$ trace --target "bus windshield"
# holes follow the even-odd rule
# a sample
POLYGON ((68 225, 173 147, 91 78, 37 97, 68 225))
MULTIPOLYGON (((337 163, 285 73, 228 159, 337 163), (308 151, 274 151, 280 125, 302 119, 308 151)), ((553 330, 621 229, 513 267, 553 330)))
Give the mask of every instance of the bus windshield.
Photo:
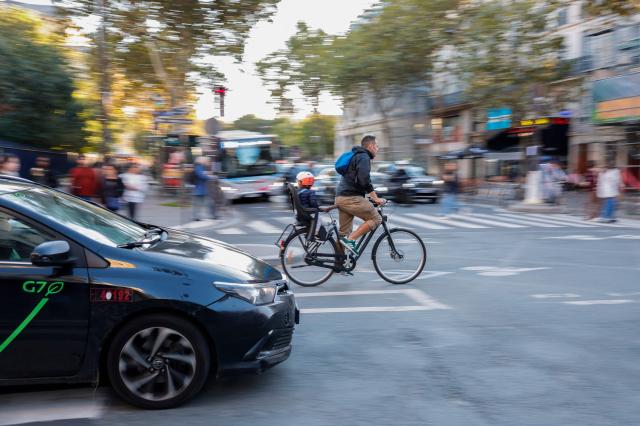
POLYGON ((222 174, 228 178, 254 176, 267 175, 276 174, 276 169, 273 159, 271 142, 250 142, 246 143, 240 142, 223 142, 222 146, 221 167, 222 174))

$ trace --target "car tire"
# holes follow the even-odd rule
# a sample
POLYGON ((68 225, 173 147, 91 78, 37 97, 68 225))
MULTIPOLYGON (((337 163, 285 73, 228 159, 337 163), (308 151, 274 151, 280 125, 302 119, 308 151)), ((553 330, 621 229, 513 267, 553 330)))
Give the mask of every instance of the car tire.
POLYGON ((165 409, 175 407, 189 400, 201 390, 208 378, 211 361, 209 345, 200 331, 191 323, 181 318, 170 315, 149 315, 135 319, 119 330, 112 340, 107 356, 107 371, 110 382, 117 395, 130 404, 146 409, 165 409))

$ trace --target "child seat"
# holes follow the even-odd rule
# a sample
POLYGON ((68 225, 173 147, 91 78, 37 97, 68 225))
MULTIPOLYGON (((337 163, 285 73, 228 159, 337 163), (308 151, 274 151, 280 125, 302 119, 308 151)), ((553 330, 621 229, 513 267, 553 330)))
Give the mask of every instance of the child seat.
POLYGON ((305 208, 301 203, 298 194, 298 190, 293 184, 289 183, 287 187, 293 210, 296 216, 297 226, 308 228, 307 239, 314 240, 314 232, 317 225, 319 209, 315 208, 305 208))

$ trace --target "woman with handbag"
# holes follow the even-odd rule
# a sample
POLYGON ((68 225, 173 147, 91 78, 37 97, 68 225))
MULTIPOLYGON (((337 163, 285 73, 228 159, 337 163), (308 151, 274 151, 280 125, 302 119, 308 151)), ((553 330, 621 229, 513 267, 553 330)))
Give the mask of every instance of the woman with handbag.
POLYGON ((103 173, 102 190, 102 202, 107 209, 116 212, 120 209, 120 198, 122 197, 124 190, 124 185, 122 179, 118 176, 118 172, 115 166, 111 164, 105 164, 102 169, 103 173))

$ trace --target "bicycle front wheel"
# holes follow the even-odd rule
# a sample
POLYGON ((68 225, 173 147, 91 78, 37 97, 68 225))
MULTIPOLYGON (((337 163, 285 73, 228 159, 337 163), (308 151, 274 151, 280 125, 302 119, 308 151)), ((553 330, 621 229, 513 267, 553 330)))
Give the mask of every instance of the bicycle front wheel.
POLYGON ((316 286, 323 283, 330 278, 334 271, 337 259, 337 251, 335 241, 331 238, 325 241, 308 242, 306 238, 307 229, 300 229, 288 238, 280 254, 281 262, 284 271, 288 278, 297 284, 303 286, 316 286))
POLYGON ((427 254, 425 245, 419 236, 414 232, 407 229, 399 228, 394 228, 383 234, 379 237, 374 246, 372 252, 372 260, 376 271, 381 278, 393 284, 404 284, 413 280, 421 274, 425 266, 427 254))

